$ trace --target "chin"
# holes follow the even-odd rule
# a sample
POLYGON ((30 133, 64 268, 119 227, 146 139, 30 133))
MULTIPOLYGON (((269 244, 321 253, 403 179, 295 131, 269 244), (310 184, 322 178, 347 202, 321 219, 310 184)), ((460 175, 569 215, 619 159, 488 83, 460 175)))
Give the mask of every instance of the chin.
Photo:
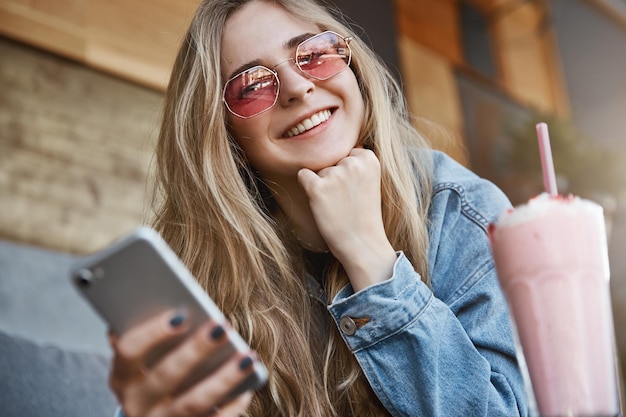
POLYGON ((349 155, 353 148, 357 146, 357 141, 349 143, 344 142, 340 143, 335 142, 332 147, 328 140, 326 143, 317 145, 313 148, 309 148, 306 156, 302 161, 302 166, 316 172, 328 167, 335 166, 340 161, 349 155))
POLYGON ((303 166, 315 172, 317 172, 325 168, 331 167, 337 165, 337 163, 347 156, 348 152, 344 155, 331 158, 317 159, 308 163, 305 163, 303 166))

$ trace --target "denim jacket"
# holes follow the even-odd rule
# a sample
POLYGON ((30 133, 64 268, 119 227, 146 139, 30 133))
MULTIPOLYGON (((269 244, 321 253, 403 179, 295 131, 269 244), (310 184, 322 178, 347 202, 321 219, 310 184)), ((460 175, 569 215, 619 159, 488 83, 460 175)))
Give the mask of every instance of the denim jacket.
POLYGON ((400 251, 390 279, 355 293, 349 285, 341 290, 328 307, 346 342, 356 357, 374 391, 392 416, 465 416, 527 416, 527 402, 522 376, 516 360, 516 352, 505 299, 499 286, 488 240, 487 227, 502 212, 511 206, 508 200, 496 186, 472 173, 442 153, 433 152, 434 177, 428 229, 430 245, 428 259, 432 289, 422 282, 419 275, 405 256, 400 251))

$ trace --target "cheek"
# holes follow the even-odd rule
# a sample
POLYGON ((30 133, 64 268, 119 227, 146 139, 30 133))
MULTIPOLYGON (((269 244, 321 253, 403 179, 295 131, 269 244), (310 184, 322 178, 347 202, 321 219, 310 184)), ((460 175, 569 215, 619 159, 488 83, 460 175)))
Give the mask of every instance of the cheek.
POLYGON ((261 139, 258 127, 255 123, 250 123, 251 119, 241 119, 233 117, 234 120, 229 120, 229 125, 228 129, 235 142, 243 153, 243 155, 248 162, 254 165, 259 153, 263 153, 262 146, 263 141, 261 139))
POLYGON ((352 71, 350 71, 350 79, 348 83, 348 88, 349 92, 348 94, 350 102, 354 103, 355 113, 359 114, 362 120, 364 118, 365 110, 365 101, 358 81, 356 77, 352 71))
POLYGON ((241 134, 245 125, 243 122, 243 120, 235 116, 228 112, 226 119, 226 124, 227 128, 230 133, 237 141, 241 134))
POLYGON ((242 139, 259 138, 267 138, 269 134, 269 128, 271 120, 271 110, 251 118, 243 119, 233 115, 229 114, 227 118, 228 129, 238 142, 242 139))
POLYGON ((360 91, 357 86, 356 91, 352 94, 351 100, 354 104, 352 112, 353 112, 355 125, 357 125, 360 127, 357 133, 360 134, 362 133, 362 129, 364 125, 366 112, 365 101, 360 91))
POLYGON ((358 111, 360 115, 360 119, 361 123, 363 123, 365 118, 365 101, 360 91, 358 91, 358 92, 355 96, 355 101, 357 101, 359 109, 358 111))
POLYGON ((257 136, 254 129, 255 125, 250 119, 241 119, 233 116, 228 119, 228 129, 235 141, 241 148, 245 150, 249 145, 251 139, 257 136))

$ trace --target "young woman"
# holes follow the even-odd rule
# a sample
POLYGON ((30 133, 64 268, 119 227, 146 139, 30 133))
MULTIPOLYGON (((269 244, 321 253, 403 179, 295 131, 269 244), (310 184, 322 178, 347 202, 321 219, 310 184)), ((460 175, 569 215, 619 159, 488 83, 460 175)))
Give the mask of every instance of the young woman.
POLYGON ((111 335, 115 358, 110 382, 127 417, 146 416, 238 415, 263 416, 526 416, 525 396, 504 300, 497 281, 486 232, 487 225, 510 204, 500 191, 442 154, 430 151, 424 139, 412 128, 399 87, 371 51, 335 17, 312 0, 205 0, 199 7, 176 60, 166 98, 163 122, 157 149, 159 198, 154 224, 267 366, 270 376, 267 386, 253 395, 248 393, 224 405, 222 399, 249 371, 249 358, 238 356, 191 389, 179 393, 176 385, 214 350, 223 331, 212 322, 149 370, 142 364, 150 349, 185 331, 185 315, 176 312, 156 318, 121 335, 111 335))

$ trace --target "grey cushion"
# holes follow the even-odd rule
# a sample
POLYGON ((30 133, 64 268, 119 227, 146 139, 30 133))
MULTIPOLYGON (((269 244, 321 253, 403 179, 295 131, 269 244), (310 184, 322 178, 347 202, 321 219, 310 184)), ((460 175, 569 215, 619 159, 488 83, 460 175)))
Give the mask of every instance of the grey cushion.
POLYGON ((116 407, 116 401, 108 386, 109 359, 103 355, 91 353, 69 351, 50 346, 39 345, 21 338, 0 332, 0 414, 4 417, 113 417, 116 407))
POLYGON ((106 340, 106 326, 70 284, 68 276, 69 267, 76 257, 62 253, 4 241, 0 241, 0 417, 113 417, 116 405, 116 400, 108 388, 108 368, 110 349, 106 340))
POLYGON ((75 257, 68 254, 0 240, 0 330, 40 343, 50 343, 59 347, 76 350, 97 352, 110 355, 110 350, 106 338, 106 326, 103 322, 70 284, 69 277, 69 268, 75 257))

